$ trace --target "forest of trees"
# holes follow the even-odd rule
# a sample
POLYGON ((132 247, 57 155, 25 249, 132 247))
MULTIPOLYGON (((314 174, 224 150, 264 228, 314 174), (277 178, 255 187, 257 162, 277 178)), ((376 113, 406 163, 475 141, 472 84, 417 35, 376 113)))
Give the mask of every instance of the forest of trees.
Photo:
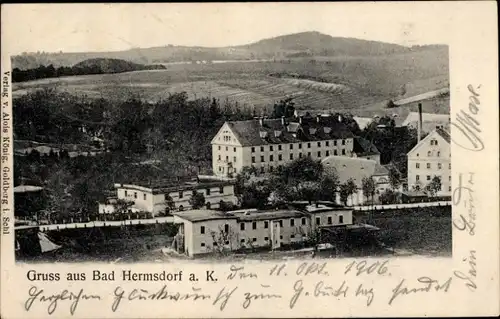
POLYGON ((144 70, 161 69, 165 69, 166 67, 162 65, 144 65, 118 59, 101 59, 89 59, 76 64, 71 67, 63 66, 56 68, 51 64, 47 66, 41 64, 39 67, 30 69, 22 70, 18 68, 13 68, 12 73, 12 82, 21 82, 47 78, 53 78, 66 76, 98 74, 117 73, 144 70))

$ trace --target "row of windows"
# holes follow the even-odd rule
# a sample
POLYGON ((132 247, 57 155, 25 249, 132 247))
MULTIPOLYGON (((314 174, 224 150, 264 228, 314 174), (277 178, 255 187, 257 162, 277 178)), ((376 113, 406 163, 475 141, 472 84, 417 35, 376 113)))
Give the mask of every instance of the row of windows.
MULTIPOLYGON (((433 154, 433 152, 432 151, 428 151, 427 153, 427 157, 431 157, 433 154)), ((441 156, 441 152, 439 151, 436 152, 436 157, 440 157, 441 156)), ((419 153, 417 153, 416 156, 419 157, 419 153)), ((451 158, 451 154, 450 152, 450 156, 451 158)))
MULTIPOLYGON (((237 158, 235 155, 233 158, 233 163, 236 163, 237 162, 237 158)), ((229 162, 229 156, 226 156, 226 162, 229 162)), ((221 156, 219 153, 218 158, 219 162, 221 160, 221 156)))
MULTIPOLYGON (((330 141, 324 141, 324 145, 325 147, 329 147, 330 145, 330 141)), ((269 145, 269 151, 274 151, 274 146, 276 145, 269 145)), ((322 147, 323 143, 320 141, 317 142, 317 147, 322 147)), ((283 145, 277 145, 278 149, 279 152, 283 149, 283 145)), ((294 149, 294 144, 289 144, 289 149, 292 150, 294 149)), ((265 151, 265 146, 260 146, 260 151, 263 152, 265 151)), ((252 147, 250 152, 254 153, 256 151, 256 147, 252 147)), ((308 142, 307 144, 306 142, 307 148, 311 148, 312 143, 308 142)), ((346 145, 346 140, 341 140, 341 145, 346 145)), ((333 146, 337 146, 337 140, 333 140, 333 146)), ((300 143, 296 145, 298 145, 298 149, 302 149, 302 143, 300 143)))
MULTIPOLYGON (((289 223, 290 227, 295 227, 297 221, 293 218, 289 219, 289 223)), ((333 217, 331 216, 327 216, 327 225, 332 225, 333 223, 333 217)), ((300 224, 303 225, 307 225, 307 218, 303 216, 300 220, 300 224)), ((344 223, 344 219, 343 215, 339 215, 338 217, 338 221, 339 225, 344 223)), ((241 223, 240 224, 240 230, 243 231, 246 229, 246 224, 248 223, 243 222, 241 223)), ((257 228, 257 222, 255 221, 251 223, 251 228, 254 230, 258 229, 257 228)), ((206 229, 205 226, 200 226, 200 234, 205 234, 206 229)), ((321 217, 316 217, 315 222, 316 220, 316 225, 321 225, 321 217)), ((284 220, 279 220, 278 223, 281 229, 284 227, 284 220)), ((269 227, 269 221, 264 221, 264 229, 268 229, 269 227)), ((225 232, 229 231, 229 225, 225 223, 225 232)))
MULTIPOLYGON (((245 239, 240 239, 240 243, 243 244, 244 244, 248 241, 245 239)), ((264 237, 264 241, 269 242, 270 240, 268 236, 264 237)), ((255 237, 250 240, 254 243, 257 242, 257 237, 256 239, 255 237)), ((200 244, 201 247, 206 247, 206 243, 202 242, 200 244)), ((295 235, 293 233, 291 236, 290 234, 290 239, 294 239, 295 237, 295 235)), ((219 245, 218 244, 217 242, 213 242, 213 246, 215 247, 219 245)), ((223 244, 228 245, 229 245, 229 241, 227 241, 223 244)), ((283 240, 283 236, 281 234, 280 239, 281 240, 283 240)))
MULTIPOLYGON (((235 147, 233 147, 233 152, 236 152, 237 150, 237 148, 235 147)), ((221 150, 221 146, 219 144, 218 148, 219 152, 221 150)), ((226 146, 225 149, 227 151, 229 151, 229 147, 226 146)))
MULTIPOLYGON (((427 181, 430 181, 431 180, 431 176, 429 175, 427 175, 426 178, 427 181)), ((420 175, 416 175, 416 181, 419 181, 420 179, 420 175)), ((437 175, 437 176, 441 181, 441 176, 437 175)), ((451 176, 449 176, 449 181, 451 181, 451 176)))
MULTIPOLYGON (((137 199, 138 197, 137 192, 134 192, 133 195, 134 199, 137 199)), ((126 190, 124 191, 125 197, 126 197, 130 196, 128 195, 128 191, 126 190)), ((143 194, 143 200, 146 200, 147 198, 147 194, 143 194)))
MULTIPOLYGON (((426 167, 427 169, 431 169, 432 167, 431 163, 426 163, 426 167)), ((437 167, 438 169, 442 169, 442 163, 437 163, 437 167)), ((420 167, 420 163, 416 163, 415 166, 418 170, 420 167)), ((451 169, 451 163, 449 163, 449 169, 451 169)))
MULTIPOLYGON (((326 155, 324 156, 327 157, 331 155, 330 151, 326 151, 323 153, 320 151, 317 152, 317 157, 322 157, 322 154, 326 155)), ((260 162, 266 162, 265 160, 265 156, 261 154, 260 158, 260 162)), ((277 161, 282 161, 283 159, 282 154, 278 154, 278 158, 277 161)), ((269 155, 269 161, 272 162, 274 161, 274 155, 269 155)), ((289 158, 290 160, 294 160, 294 154, 289 154, 289 158)), ((256 163, 256 157, 252 155, 252 163, 256 163)), ((341 153, 342 155, 346 155, 346 150, 342 148, 341 153)), ((338 155, 338 151, 334 149, 333 155, 338 155)), ((299 153, 298 156, 300 158, 304 157, 303 153, 299 153)), ((311 152, 307 152, 307 156, 312 156, 311 152)))
MULTIPOLYGON (((179 191, 178 196, 179 200, 180 199, 184 197, 184 191, 179 191)), ((208 188, 204 190, 206 195, 211 195, 211 190, 212 189, 208 188)), ((219 194, 224 194, 224 187, 222 186, 220 187, 219 188, 219 194)), ((169 194, 164 194, 165 201, 166 199, 167 201, 169 194)), ((193 194, 200 190, 193 190, 192 193, 193 194)))

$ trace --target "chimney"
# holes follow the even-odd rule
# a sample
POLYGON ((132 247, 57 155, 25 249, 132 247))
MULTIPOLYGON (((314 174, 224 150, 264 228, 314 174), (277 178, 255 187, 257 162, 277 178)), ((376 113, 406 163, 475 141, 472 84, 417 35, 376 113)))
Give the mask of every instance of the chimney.
POLYGON ((422 133, 422 105, 420 102, 418 105, 418 117, 417 134, 417 142, 420 142, 422 133))
POLYGON ((281 116, 281 124, 284 125, 285 125, 285 117, 283 116, 281 116))
POLYGON ((259 122, 260 126, 263 126, 264 119, 262 118, 264 117, 259 117, 259 122))
POLYGON ((317 115, 316 118, 317 123, 320 123, 320 115, 317 115))
POLYGON ((338 122, 341 123, 342 121, 342 117, 339 113, 338 118, 338 122))
POLYGON ((302 124, 302 120, 303 118, 301 115, 299 118, 299 124, 302 124))

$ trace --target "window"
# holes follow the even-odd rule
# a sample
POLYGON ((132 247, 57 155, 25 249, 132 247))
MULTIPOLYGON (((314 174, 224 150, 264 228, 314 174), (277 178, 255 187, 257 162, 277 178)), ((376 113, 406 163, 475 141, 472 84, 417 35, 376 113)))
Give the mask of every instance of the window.
POLYGON ((245 239, 241 239, 240 242, 242 244, 246 243, 245 242, 245 239))
POLYGON ((451 191, 451 186, 449 186, 448 191, 451 191))
POLYGON ((212 203, 208 202, 205 204, 206 208, 206 209, 210 209, 211 208, 211 204, 212 203))
POLYGON ((440 163, 438 163, 438 169, 442 169, 442 164, 440 163))
POLYGON ((346 144, 346 140, 342 140, 342 145, 345 145, 346 144))
POLYGON ((270 239, 268 237, 264 237, 264 240, 267 241, 270 239))
POLYGON ((319 147, 321 147, 321 142, 319 140, 317 143, 318 148, 319 147))
POLYGON ((451 169, 451 163, 449 163, 449 169, 451 169))
POLYGON ((329 156, 330 154, 331 153, 327 150, 326 152, 326 156, 329 156))
POLYGON ((282 145, 278 145, 278 150, 281 151, 282 149, 282 145))
POLYGON ((233 162, 236 163, 236 156, 233 157, 233 162))
POLYGON ((263 174, 265 171, 264 167, 261 167, 260 170, 261 173, 263 174))
POLYGON ((449 181, 451 181, 451 176, 449 176, 449 181))
POLYGON ((336 150, 334 150, 334 154, 335 156, 338 155, 338 151, 336 150))
POLYGON ((311 143, 307 143, 307 148, 310 148, 311 147, 311 143))
POLYGON ((274 167, 272 166, 270 166, 269 169, 270 172, 273 172, 274 171, 274 167))
POLYGON ((224 231, 227 233, 229 230, 229 226, 230 225, 226 224, 224 226, 224 231))
POLYGON ((295 221, 292 217, 292 219, 290 219, 290 227, 294 227, 295 225, 295 221))
POLYGON ((124 196, 127 197, 128 197, 127 191, 125 189, 124 196))
POLYGON ((311 157, 311 152, 308 152, 307 155, 309 157, 311 157))
POLYGON ((270 147, 269 145, 270 151, 273 151, 273 146, 271 145, 270 147))
POLYGON ((164 200, 168 200, 169 198, 169 194, 164 194, 164 200))
POLYGON ((301 220, 302 225, 306 225, 306 218, 303 217, 301 220))
POLYGON ((254 222, 252 222, 252 229, 255 229, 253 230, 257 229, 257 224, 254 220, 254 222))
POLYGON ((299 150, 300 149, 302 149, 302 144, 300 142, 298 145, 299 150))
POLYGON ((292 234, 291 236, 290 234, 290 238, 293 239, 296 237, 292 234))
POLYGON ((222 186, 220 187, 219 188, 219 193, 222 194, 224 193, 224 187, 222 186))
POLYGON ((334 146, 337 146, 337 140, 334 140, 334 146))
POLYGON ((229 241, 225 241, 225 245, 229 245, 229 241))
POLYGON ((200 228, 200 232, 201 234, 205 234, 205 226, 201 226, 200 228))
POLYGON ((252 238, 252 241, 255 242, 257 241, 257 238, 252 238))
POLYGON ((293 150, 293 144, 290 144, 289 146, 290 150, 293 150))
POLYGON ((134 198, 137 199, 137 192, 134 192, 134 198))
POLYGON ((261 156, 260 159, 261 162, 264 162, 265 161, 264 156, 261 156))
POLYGON ((280 239, 283 239, 283 236, 281 234, 280 239))
POLYGON ((179 211, 183 211, 184 210, 184 206, 182 205, 179 206, 179 211))
POLYGON ((261 146, 260 149, 261 152, 264 152, 264 146, 261 146))
POLYGON ((342 155, 346 155, 346 150, 344 149, 342 149, 342 155))
POLYGON ((327 223, 331 225, 332 223, 332 217, 330 216, 328 216, 327 223))
POLYGON ((431 164, 429 163, 428 162, 426 166, 428 170, 429 169, 431 168, 431 164))
POLYGON ((316 225, 320 225, 321 223, 321 218, 320 217, 316 217, 316 225))
POLYGON ((205 243, 202 242, 201 245, 201 247, 205 247, 205 243))
POLYGON ((282 161, 282 154, 279 154, 278 156, 278 160, 281 161, 282 161))
POLYGON ((321 157, 321 151, 318 151, 317 154, 318 157, 321 157))
POLYGON ((217 242, 213 242, 213 247, 217 247, 218 246, 217 242))
POLYGON ((293 160, 293 154, 290 154, 290 160, 293 160))
POLYGON ((256 157, 252 156, 252 163, 255 163, 255 158, 256 157))
POLYGON ((428 151, 427 154, 428 157, 432 156, 431 155, 431 151, 428 151))
POLYGON ((228 147, 226 145, 226 151, 228 151, 228 147))
POLYGON ((280 220, 279 223, 279 225, 282 229, 283 225, 283 220, 280 220))
POLYGON ((339 224, 343 224, 343 222, 344 224, 343 215, 339 215, 339 224))
POLYGON ((221 150, 221 146, 218 146, 218 150, 220 151, 221 150))
POLYGON ((245 229, 245 223, 240 223, 240 230, 244 231, 245 229))
POLYGON ((255 151, 255 147, 251 147, 251 152, 254 153, 255 151))
POLYGON ((264 227, 266 230, 269 226, 269 222, 268 221, 264 221, 264 227))
POLYGON ((437 157, 440 157, 440 151, 437 152, 437 157))
POLYGON ((326 143, 326 147, 329 147, 329 141, 324 142, 326 143))
POLYGON ((419 181, 420 180, 419 175, 416 175, 416 181, 419 181))
POLYGON ((303 154, 301 153, 299 153, 299 158, 302 158, 303 154))
POLYGON ((270 155, 270 159, 268 160, 273 161, 273 155, 270 155))
POLYGON ((221 159, 221 155, 219 153, 218 158, 219 162, 221 159))
POLYGON ((417 169, 420 168, 420 163, 416 163, 416 167, 417 169))
POLYGON ((226 156, 226 162, 229 162, 229 156, 226 156))
POLYGON ((430 181, 431 180, 431 176, 429 175, 426 176, 427 181, 430 181))

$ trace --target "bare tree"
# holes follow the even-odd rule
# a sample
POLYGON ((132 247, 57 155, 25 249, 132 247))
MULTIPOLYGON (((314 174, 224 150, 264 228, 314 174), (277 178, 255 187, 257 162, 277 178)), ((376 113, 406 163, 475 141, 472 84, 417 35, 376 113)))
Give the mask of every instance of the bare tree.
POLYGON ((238 235, 229 224, 226 230, 224 225, 219 225, 217 230, 211 231, 211 236, 213 240, 213 246, 212 248, 213 252, 220 254, 225 254, 228 252, 233 250, 233 242, 238 239, 238 235))

